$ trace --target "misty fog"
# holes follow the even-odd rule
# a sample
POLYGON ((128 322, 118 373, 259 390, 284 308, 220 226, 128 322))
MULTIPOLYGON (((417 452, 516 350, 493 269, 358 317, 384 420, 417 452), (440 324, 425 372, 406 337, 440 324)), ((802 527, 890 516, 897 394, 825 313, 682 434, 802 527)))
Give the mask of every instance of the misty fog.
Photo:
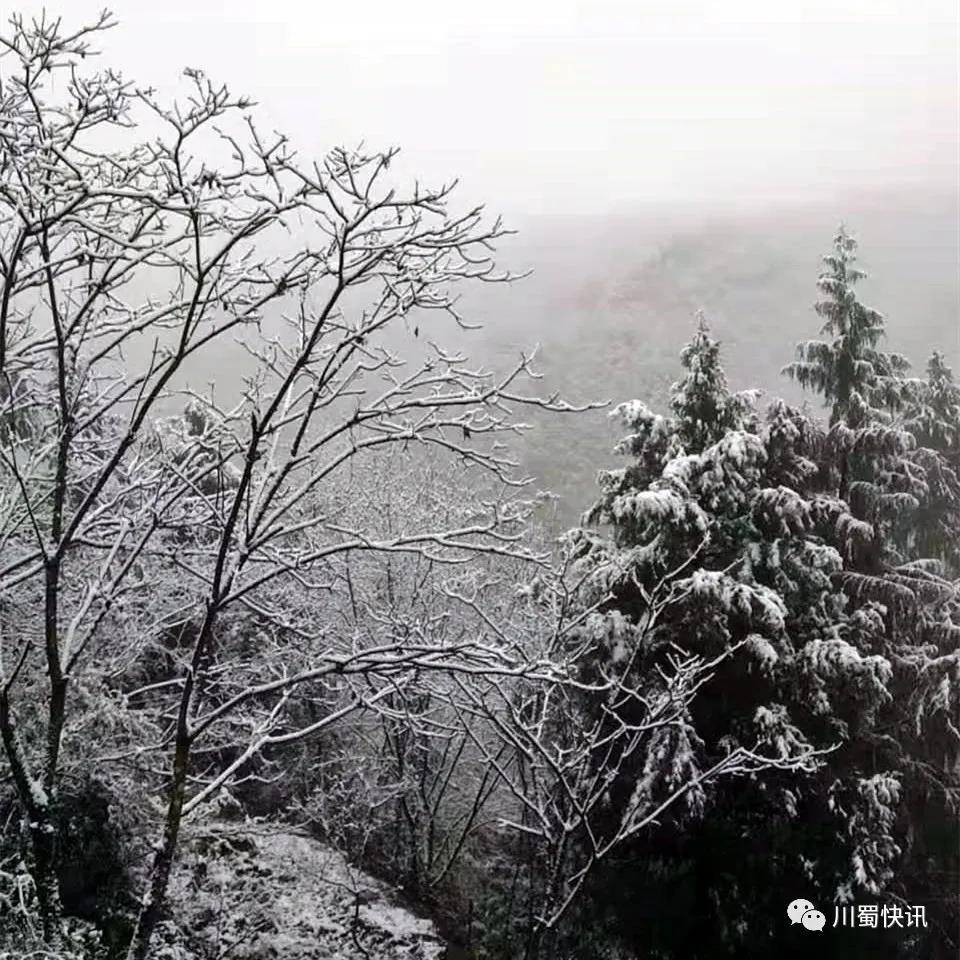
MULTIPOLYGON (((960 287, 958 283, 958 11, 950 0, 774 3, 679 0, 488 4, 466 7, 426 0, 397 7, 379 2, 340 7, 332 17, 301 1, 149 4, 119 0, 110 59, 142 83, 173 92, 184 66, 195 66, 256 100, 258 121, 283 131, 303 156, 318 156, 335 144, 400 145, 397 173, 434 184, 459 179, 453 205, 466 209, 480 202, 517 234, 500 243, 499 264, 531 275, 507 287, 488 286, 466 292, 463 315, 485 328, 468 335, 448 330, 440 339, 495 367, 540 344, 539 365, 549 386, 573 400, 644 398, 661 403, 677 371, 677 353, 701 308, 725 347, 725 362, 734 387, 771 389, 800 398, 777 373, 792 357, 792 344, 819 329, 812 307, 820 257, 841 221, 860 239, 867 300, 888 317, 889 346, 906 353, 920 373, 932 348, 960 360, 960 287)), ((594 468, 607 457, 614 434, 599 411, 570 422, 548 417, 520 442, 519 457, 538 483, 558 493, 572 519, 591 496, 594 468), (571 461, 558 469, 555 454, 568 429, 577 434, 571 461)), ((216 382, 222 396, 245 374, 247 359, 239 348, 216 382)), ((70 17, 92 15, 100 6, 85 0, 70 5, 70 17)), ((203 390, 208 372, 191 369, 192 385, 203 390)), ((27 14, 44 8, 33 2, 16 5, 27 14)))

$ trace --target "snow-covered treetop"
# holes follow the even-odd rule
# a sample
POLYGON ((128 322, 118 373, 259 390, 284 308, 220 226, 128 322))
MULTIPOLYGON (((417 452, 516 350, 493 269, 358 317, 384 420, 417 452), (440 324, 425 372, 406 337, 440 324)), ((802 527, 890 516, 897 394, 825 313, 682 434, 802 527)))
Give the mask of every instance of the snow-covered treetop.
POLYGON ((916 438, 920 445, 952 453, 960 452, 960 385, 955 382, 951 368, 946 364, 943 354, 935 350, 927 364, 927 379, 913 382, 914 390, 903 416, 904 425, 916 438))
POLYGON ((823 258, 825 269, 816 283, 823 296, 815 305, 816 312, 825 319, 820 333, 829 336, 830 340, 810 340, 797 344, 797 360, 785 367, 784 372, 803 386, 822 394, 826 403, 831 407, 831 424, 843 422, 852 427, 860 426, 874 417, 874 411, 896 410, 902 402, 902 376, 910 364, 901 355, 880 350, 879 345, 885 333, 885 320, 879 312, 864 305, 857 297, 855 285, 867 275, 855 266, 857 243, 842 227, 834 238, 833 251, 823 258))
POLYGON ((697 329, 693 338, 682 350, 680 356, 681 364, 687 373, 671 386, 671 407, 677 421, 678 431, 684 447, 689 452, 697 453, 723 437, 726 432, 739 426, 749 406, 749 398, 739 394, 731 394, 720 359, 720 342, 710 336, 710 327, 701 311, 697 316, 697 329))

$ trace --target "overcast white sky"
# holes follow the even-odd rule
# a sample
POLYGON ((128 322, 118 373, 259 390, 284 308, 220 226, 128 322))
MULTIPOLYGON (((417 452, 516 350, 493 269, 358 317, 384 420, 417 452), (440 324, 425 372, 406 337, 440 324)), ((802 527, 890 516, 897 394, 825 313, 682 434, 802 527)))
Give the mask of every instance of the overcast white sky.
MULTIPOLYGON (((859 186, 904 185, 957 191, 960 27, 957 0, 485 0, 345 0, 117 0, 111 5, 121 22, 106 46, 107 59, 139 81, 163 87, 177 80, 182 65, 197 66, 260 100, 264 114, 308 152, 363 138, 374 145, 400 144, 410 167, 433 180, 460 176, 465 200, 484 200, 509 216, 559 210, 600 213, 657 200, 752 202, 774 198, 823 197, 859 186)), ((67 0, 46 6, 73 22, 93 15, 103 2, 67 0)), ((0 8, 39 12, 42 3, 5 1, 0 8)))

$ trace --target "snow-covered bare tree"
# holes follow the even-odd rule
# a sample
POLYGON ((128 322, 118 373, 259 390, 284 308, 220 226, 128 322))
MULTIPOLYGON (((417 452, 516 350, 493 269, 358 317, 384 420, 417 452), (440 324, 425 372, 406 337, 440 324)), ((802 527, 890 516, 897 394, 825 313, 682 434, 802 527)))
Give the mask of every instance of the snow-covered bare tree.
MULTIPOLYGON (((729 739, 712 755, 704 749, 696 718, 698 699, 727 662, 743 656, 760 638, 725 635, 712 650, 693 649, 673 632, 672 622, 692 594, 718 592, 719 585, 689 577, 705 538, 646 589, 642 588, 629 615, 617 601, 636 581, 635 556, 580 530, 565 538, 561 568, 536 575, 499 623, 484 615, 482 582, 448 589, 500 639, 527 635, 539 661, 555 665, 553 677, 498 677, 489 673, 468 686, 462 677, 455 678, 462 694, 456 701, 463 727, 504 788, 499 797, 499 822, 507 836, 522 884, 512 883, 510 922, 502 929, 504 954, 534 958, 556 955, 561 945, 576 941, 576 925, 568 924, 597 871, 643 837, 655 836, 663 818, 701 807, 707 791, 717 782, 816 770, 823 758, 776 710, 758 711, 744 723, 739 740, 729 739)), ((751 605, 757 622, 775 630, 782 614, 772 593, 743 590, 735 601, 751 605)))
POLYGON ((0 39, 0 368, 2 415, 0 519, 0 725, 5 757, 30 838, 30 868, 49 947, 63 937, 57 879, 60 802, 64 772, 83 764, 139 763, 146 791, 163 798, 162 819, 127 956, 144 959, 161 916, 182 822, 264 753, 317 734, 360 712, 395 708, 415 676, 459 669, 524 674, 529 665, 495 646, 391 631, 371 643, 325 620, 322 597, 337 586, 337 560, 348 555, 407 554, 441 564, 479 554, 526 557, 521 531, 526 508, 515 500, 476 502, 470 519, 437 516, 433 522, 382 524, 372 513, 353 523, 332 495, 348 471, 379 450, 403 446, 448 457, 510 485, 520 481, 496 439, 520 430, 519 408, 572 409, 555 398, 540 399, 521 385, 532 376, 529 356, 498 377, 439 345, 444 325, 465 326, 455 307, 459 284, 510 279, 495 272, 490 250, 504 229, 477 209, 452 212, 452 186, 407 188, 392 172, 396 152, 336 148, 317 161, 300 160, 283 136, 260 131, 248 101, 189 68, 184 98, 169 103, 96 63, 94 44, 112 22, 108 14, 74 31, 55 19, 13 18, 0 39), (243 352, 250 355, 249 374, 237 392, 189 389, 190 380, 243 352), (111 713, 90 750, 91 714, 111 713))

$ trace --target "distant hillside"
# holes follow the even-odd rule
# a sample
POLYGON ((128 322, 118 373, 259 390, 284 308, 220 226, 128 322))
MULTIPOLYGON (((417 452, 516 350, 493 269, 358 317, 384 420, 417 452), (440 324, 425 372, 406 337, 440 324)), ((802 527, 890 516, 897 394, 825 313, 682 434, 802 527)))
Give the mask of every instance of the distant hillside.
MULTIPOLYGON (((425 341, 431 338, 499 371, 540 343, 541 392, 559 391, 570 400, 639 398, 662 407, 679 369, 678 352, 691 333, 696 311, 703 308, 723 346, 725 364, 733 388, 759 387, 800 401, 802 395, 778 373, 793 357, 794 343, 816 335, 821 323, 813 310, 820 262, 842 218, 860 242, 861 263, 869 275, 862 287, 864 299, 888 317, 889 347, 907 353, 920 373, 932 348, 942 349, 960 373, 960 251, 958 247, 958 198, 890 191, 816 204, 783 204, 745 212, 652 206, 648 210, 610 216, 578 217, 559 214, 513 225, 518 233, 501 241, 497 261, 506 268, 532 274, 509 285, 475 284, 462 290, 461 315, 483 329, 461 332, 441 316, 426 316, 391 331, 385 339, 399 355, 412 360, 426 351, 425 341), (419 324, 419 340, 411 331, 419 324)), ((617 435, 602 410, 576 417, 532 416, 537 428, 513 446, 537 485, 561 496, 560 523, 572 524, 594 496, 597 469, 615 462, 610 452, 617 435)), ((191 385, 204 391, 212 379, 222 401, 237 395, 255 363, 239 345, 224 343, 218 369, 187 365, 191 385)))
MULTIPOLYGON (((690 334, 696 310, 703 308, 723 346, 725 363, 733 388, 757 387, 801 401, 802 395, 778 373, 792 357, 795 341, 817 335, 820 322, 812 308, 820 263, 841 217, 860 240, 861 263, 869 275, 862 285, 864 299, 887 316, 890 348, 906 353, 920 373, 932 348, 942 349, 960 369, 960 293, 957 198, 869 195, 850 202, 847 210, 791 206, 743 215, 652 212, 650 216, 603 221, 559 217, 533 222, 505 250, 508 265, 533 265, 534 275, 509 288, 485 288, 468 312, 486 323, 486 331, 471 345, 497 366, 505 365, 519 350, 539 340, 545 390, 558 389, 572 399, 608 398, 615 402, 634 397, 662 406, 678 370, 677 353, 690 334)), ((597 468, 614 462, 609 451, 617 435, 602 412, 575 418, 540 418, 520 450, 526 468, 563 499, 563 522, 573 522, 592 497, 597 468)))

